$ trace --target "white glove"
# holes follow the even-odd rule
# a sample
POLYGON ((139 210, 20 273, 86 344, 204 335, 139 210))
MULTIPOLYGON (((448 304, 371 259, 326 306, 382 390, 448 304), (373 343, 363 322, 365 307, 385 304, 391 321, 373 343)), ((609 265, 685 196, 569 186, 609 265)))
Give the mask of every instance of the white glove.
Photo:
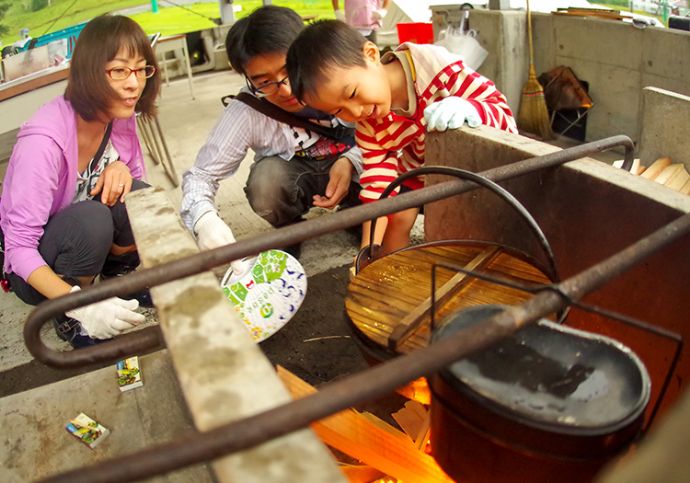
POLYGON ((383 20, 383 18, 388 14, 387 9, 383 8, 375 10, 372 11, 372 19, 377 22, 379 22, 383 20))
MULTIPOLYGON (((208 250, 236 242, 231 229, 218 215, 215 211, 209 211, 200 217, 194 226, 194 230, 197 236, 197 241, 198 245, 201 250, 208 250)), ((254 262, 254 258, 231 261, 230 264, 235 274, 243 274, 249 271, 254 262)))
MULTIPOLYGON (((81 323, 82 331, 90 337, 98 339, 109 339, 125 330, 129 329, 139 324, 145 320, 145 315, 134 312, 139 306, 138 300, 124 300, 117 297, 113 297, 93 304, 66 312, 67 316, 77 320, 81 323)), ((80 290, 80 286, 73 286, 69 293, 72 293, 80 290)))
POLYGON ((346 22, 346 18, 345 15, 344 10, 340 9, 338 9, 334 11, 336 20, 343 21, 341 22, 346 22))
POLYGON ((444 131, 447 129, 455 129, 459 128, 466 122, 469 127, 475 128, 482 124, 481 119, 477 110, 470 102, 460 97, 453 96, 445 98, 426 107, 424 111, 424 118, 426 122, 428 131, 444 131))
POLYGON ((242 277, 251 270, 255 262, 257 257, 251 257, 232 261, 230 265, 232 269, 234 279, 238 279, 242 277))
POLYGON ((218 215, 215 211, 209 211, 201 216, 194 226, 194 231, 197 237, 197 241, 198 245, 201 250, 208 250, 233 243, 236 241, 231 229, 218 215))

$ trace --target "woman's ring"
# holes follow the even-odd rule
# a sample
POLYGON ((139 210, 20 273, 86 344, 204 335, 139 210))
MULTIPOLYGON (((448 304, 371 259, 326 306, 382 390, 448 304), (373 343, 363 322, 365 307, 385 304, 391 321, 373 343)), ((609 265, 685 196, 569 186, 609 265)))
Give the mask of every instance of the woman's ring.
POLYGON ((122 188, 126 185, 124 183, 120 183, 118 186, 121 188, 122 188))

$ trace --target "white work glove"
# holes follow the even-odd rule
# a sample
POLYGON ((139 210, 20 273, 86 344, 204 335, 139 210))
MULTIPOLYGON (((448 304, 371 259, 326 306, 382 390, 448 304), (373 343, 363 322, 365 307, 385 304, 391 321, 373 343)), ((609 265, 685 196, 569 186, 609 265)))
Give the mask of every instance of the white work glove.
POLYGON ((424 116, 427 126, 427 131, 444 131, 447 129, 455 129, 459 128, 466 122, 468 126, 474 128, 482 124, 481 119, 476 108, 468 101, 460 97, 453 96, 445 98, 426 107, 424 111, 424 116))
MULTIPOLYGON (((197 241, 198 245, 201 250, 208 250, 237 242, 230 227, 221 219, 215 211, 209 211, 200 217, 194 226, 194 231, 197 237, 197 241)), ((235 274, 243 274, 249 271, 254 262, 253 258, 232 261, 230 264, 235 274)))
POLYGON ((379 22, 383 20, 383 18, 388 14, 387 9, 383 8, 379 9, 377 9, 372 11, 372 19, 377 22, 379 22))
POLYGON ((231 229, 218 215, 215 211, 209 211, 201 216, 194 226, 194 231, 197 237, 197 241, 198 245, 201 250, 208 250, 233 243, 236 241, 231 229))
MULTIPOLYGON (((113 297, 93 304, 66 312, 66 315, 80 322, 82 328, 82 332, 92 338, 101 339, 109 339, 125 330, 129 329, 141 323, 145 320, 145 315, 134 312, 139 306, 138 300, 124 300, 117 297, 113 297)), ((80 286, 73 286, 69 293, 72 293, 80 290, 80 286)))
POLYGON ((344 11, 345 10, 339 9, 334 11, 336 20, 343 21, 341 22, 346 22, 346 19, 344 11))

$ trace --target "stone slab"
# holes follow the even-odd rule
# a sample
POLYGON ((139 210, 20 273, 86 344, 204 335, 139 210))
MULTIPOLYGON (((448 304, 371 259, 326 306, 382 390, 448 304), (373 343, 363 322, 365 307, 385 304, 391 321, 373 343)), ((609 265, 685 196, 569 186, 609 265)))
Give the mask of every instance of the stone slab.
MULTIPOLYGON (((143 376, 144 386, 121 393, 117 384, 115 365, 75 377, 3 398, 0 407, 0 425, 2 435, 0 446, 0 480, 7 483, 30 481, 140 450, 157 443, 163 443, 193 429, 167 351, 159 351, 140 358, 140 366, 143 376), (66 431, 65 424, 82 411, 112 431, 95 449, 90 449, 66 431)), ((192 481, 201 483, 213 481, 208 465, 198 465, 148 480, 158 482, 184 483, 192 481)))

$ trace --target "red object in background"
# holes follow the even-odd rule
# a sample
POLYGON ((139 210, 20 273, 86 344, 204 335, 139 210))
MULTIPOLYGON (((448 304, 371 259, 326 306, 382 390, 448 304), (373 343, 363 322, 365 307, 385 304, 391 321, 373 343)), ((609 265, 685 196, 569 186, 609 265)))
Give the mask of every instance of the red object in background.
POLYGON ((419 23, 398 23, 397 28, 399 43, 407 42, 411 42, 419 44, 429 44, 433 43, 433 24, 431 23, 417 22, 419 23))

